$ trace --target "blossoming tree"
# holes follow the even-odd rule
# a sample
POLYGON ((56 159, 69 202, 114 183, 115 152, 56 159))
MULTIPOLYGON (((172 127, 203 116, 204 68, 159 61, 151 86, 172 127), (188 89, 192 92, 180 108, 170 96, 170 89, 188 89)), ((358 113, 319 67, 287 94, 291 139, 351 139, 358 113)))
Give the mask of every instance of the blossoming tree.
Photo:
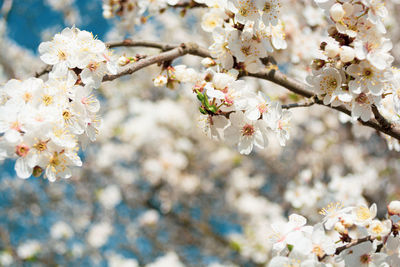
MULTIPOLYGON (((316 0, 312 1, 270 0, 108 0, 103 0, 103 16, 115 23, 105 43, 91 33, 71 25, 38 46, 38 53, 43 65, 37 64, 38 59, 25 57, 18 62, 36 69, 35 73, 1 58, 4 84, 0 88, 0 161, 13 159, 16 176, 23 179, 35 177, 58 183, 66 183, 62 178, 72 178, 77 187, 100 177, 118 180, 103 188, 96 197, 107 214, 123 201, 133 206, 138 201, 149 210, 137 220, 144 227, 157 224, 160 214, 171 217, 216 242, 209 250, 221 255, 232 249, 237 254, 230 258, 222 257, 227 264, 281 266, 400 266, 400 208, 398 184, 400 141, 400 73, 394 66, 398 61, 398 1, 370 0, 316 0), (223 190, 230 211, 244 217, 246 232, 221 238, 201 222, 175 211, 177 202, 184 206, 204 195, 218 195, 218 178, 224 182, 223 190), (268 185, 274 188, 266 197, 259 194, 266 185, 265 168, 286 178, 268 185), (365 138, 373 139, 384 152, 375 154, 365 138), (140 190, 138 172, 150 186, 148 190, 140 190), (293 213, 283 223, 284 212, 293 213), (282 157, 293 150, 297 156, 282 157), (153 204, 156 195, 161 205, 153 204), (273 206, 281 200, 286 204, 273 206), (208 139, 198 134, 199 129, 208 139), (313 223, 309 226, 306 217, 313 223)), ((86 241, 94 248, 103 247, 112 231, 112 222, 102 221, 90 227, 86 241)), ((39 253, 39 244, 32 241, 17 248, 2 251, 3 265, 11 258, 24 261, 39 253)), ((63 221, 52 226, 52 239, 61 239, 73 235, 74 230, 63 221)), ((160 266, 177 266, 184 260, 173 253, 160 260, 160 266)), ((57 10, 74 10, 72 1, 47 1, 57 10)), ((110 253, 109 264, 138 264, 136 260, 128 260, 110 253)), ((22 48, 8 47, 4 36, 4 48, 13 58, 22 48)), ((74 23, 76 11, 65 12, 66 20, 74 23)), ((142 266, 150 260, 140 258, 141 253, 131 247, 142 266)), ((12 5, 12 1, 3 1, 4 15, 12 5)))

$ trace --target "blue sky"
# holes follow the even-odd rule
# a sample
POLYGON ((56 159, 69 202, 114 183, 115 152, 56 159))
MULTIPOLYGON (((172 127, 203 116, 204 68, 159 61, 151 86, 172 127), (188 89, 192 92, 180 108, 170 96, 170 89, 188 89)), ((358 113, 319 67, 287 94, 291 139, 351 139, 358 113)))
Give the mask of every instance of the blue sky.
MULTIPOLYGON (((13 7, 8 16, 8 36, 22 46, 28 48, 34 52, 37 53, 37 48, 41 41, 41 31, 51 28, 56 27, 60 30, 71 25, 66 25, 63 20, 63 14, 60 12, 52 10, 50 6, 48 6, 45 0, 14 0, 13 7)), ((102 17, 102 0, 77 0, 76 3, 82 18, 81 24, 77 25, 80 29, 90 31, 102 39, 108 30, 110 23, 102 17)), ((3 3, 3 0, 0 0, 0 7, 3 3)))

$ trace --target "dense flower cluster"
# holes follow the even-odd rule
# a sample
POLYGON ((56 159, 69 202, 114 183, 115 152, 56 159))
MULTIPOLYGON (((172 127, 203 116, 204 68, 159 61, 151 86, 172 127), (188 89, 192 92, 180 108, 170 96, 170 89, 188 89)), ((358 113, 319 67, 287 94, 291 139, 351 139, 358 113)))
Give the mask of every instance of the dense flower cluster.
MULTIPOLYGON (((237 80, 238 71, 233 69, 226 73, 217 72, 211 68, 207 69, 205 73, 198 73, 194 70, 183 65, 179 65, 174 68, 170 67, 168 71, 172 74, 158 76, 153 83, 158 86, 171 83, 171 76, 176 81, 194 83, 193 91, 196 95, 201 104, 199 109, 202 114, 200 119, 202 127, 208 136, 214 139, 224 141, 229 144, 236 145, 241 154, 250 154, 254 146, 263 149, 268 145, 268 133, 274 133, 276 136, 281 146, 285 146, 286 142, 289 138, 289 124, 291 117, 291 113, 287 110, 283 110, 280 103, 271 101, 270 98, 260 91, 256 93, 248 88, 244 80, 237 80)), ((211 59, 206 59, 203 63, 207 61, 211 61, 211 59)))
MULTIPOLYGON (((214 42, 210 47, 210 51, 213 57, 220 63, 222 67, 228 70, 234 67, 239 67, 251 72, 258 72, 263 66, 260 59, 265 58, 275 50, 284 49, 288 46, 285 40, 284 26, 279 17, 281 4, 279 0, 247 0, 243 1, 235 0, 194 0, 187 5, 187 9, 201 5, 208 7, 201 20, 201 26, 204 31, 212 33, 214 42)), ((125 21, 132 21, 137 24, 140 23, 140 18, 144 16, 145 12, 152 14, 156 14, 163 11, 168 6, 174 6, 179 2, 175 0, 166 0, 150 1, 133 0, 131 1, 105 1, 103 5, 103 13, 104 17, 109 18, 115 14, 122 17, 125 21)))
POLYGON ((116 73, 116 67, 111 60, 111 55, 103 42, 95 39, 91 33, 73 28, 66 28, 51 41, 42 43, 39 47, 41 58, 45 63, 52 65, 52 69, 49 73, 47 81, 33 77, 22 81, 13 79, 0 88, 1 103, 0 110, 0 132, 3 136, 0 140, 0 159, 11 158, 16 158, 15 169, 18 176, 25 179, 32 175, 39 176, 43 172, 50 181, 54 181, 58 178, 69 178, 71 174, 70 167, 83 165, 78 154, 80 145, 85 147, 88 142, 95 140, 100 122, 98 115, 100 104, 94 95, 92 90, 99 87, 103 77, 107 72, 116 73))
POLYGON ((369 207, 363 204, 352 207, 343 207, 340 202, 330 204, 319 212, 324 217, 321 223, 311 226, 306 225, 307 221, 305 217, 295 214, 290 215, 288 223, 272 225, 274 232, 270 239, 274 243, 273 248, 277 255, 270 262, 268 266, 329 266, 331 257, 335 259, 335 264, 344 264, 344 266, 398 266, 400 262, 400 256, 399 252, 400 242, 398 237, 400 208, 400 201, 392 201, 388 206, 388 214, 386 219, 382 220, 376 219, 377 207, 375 203, 369 207))
POLYGON ((267 57, 275 49, 285 49, 286 45, 283 25, 279 18, 281 2, 277 0, 252 0, 240 1, 237 0, 233 1, 204 1, 210 7, 208 12, 203 15, 202 20, 202 29, 213 34, 214 43, 210 47, 211 55, 218 60, 222 67, 229 70, 234 67, 240 67, 250 72, 257 72, 264 67, 259 59, 267 57))
POLYGON ((335 106, 343 105, 351 111, 352 120, 360 119, 367 122, 373 115, 373 104, 386 115, 387 119, 393 123, 400 123, 399 106, 393 104, 398 102, 399 95, 396 91, 398 79, 392 72, 396 72, 391 66, 394 59, 389 53, 393 46, 391 41, 383 35, 387 32, 382 20, 389 15, 383 0, 350 1, 315 0, 335 24, 328 29, 329 36, 321 45, 321 53, 318 59, 314 60, 312 75, 308 77, 308 82, 312 90, 323 99, 324 104, 335 106))

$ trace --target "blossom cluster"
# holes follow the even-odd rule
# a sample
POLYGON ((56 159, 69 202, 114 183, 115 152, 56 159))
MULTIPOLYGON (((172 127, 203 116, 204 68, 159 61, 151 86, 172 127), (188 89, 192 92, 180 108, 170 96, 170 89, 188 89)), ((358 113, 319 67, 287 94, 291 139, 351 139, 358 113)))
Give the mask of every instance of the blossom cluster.
POLYGON ((98 114, 100 103, 93 94, 93 90, 99 87, 103 77, 107 72, 116 73, 116 67, 111 60, 111 54, 103 42, 95 39, 91 33, 73 28, 65 28, 61 33, 55 35, 52 41, 41 43, 39 47, 40 58, 52 67, 47 80, 32 77, 22 81, 13 79, 0 88, 1 101, 0 106, 0 160, 7 158, 16 159, 15 168, 17 175, 21 178, 27 178, 32 175, 39 176, 43 173, 50 181, 54 181, 58 178, 69 178, 71 174, 70 166, 81 166, 82 163, 78 154, 80 145, 85 147, 88 142, 95 140, 100 122, 98 114))
POLYGON ((334 258, 335 264, 344 264, 344 266, 398 266, 400 262, 400 256, 399 252, 400 240, 398 236, 400 227, 400 201, 392 201, 388 206, 388 213, 386 219, 382 220, 376 219, 377 207, 375 203, 368 207, 363 204, 344 208, 340 202, 330 204, 319 212, 324 216, 323 221, 313 226, 306 225, 307 221, 303 216, 293 214, 289 216, 289 221, 285 224, 276 224, 272 225, 274 232, 270 237, 276 255, 270 262, 268 266, 329 266, 330 260, 334 258))
MULTIPOLYGON (((189 82, 194 83, 193 92, 195 93, 200 104, 199 110, 202 114, 200 120, 200 125, 209 137, 216 140, 221 140, 231 145, 236 145, 240 153, 248 155, 252 151, 254 146, 263 149, 268 145, 268 133, 274 133, 276 136, 281 146, 285 146, 286 142, 289 138, 289 124, 291 117, 291 113, 287 110, 282 110, 281 104, 275 101, 271 101, 269 97, 260 91, 257 93, 249 89, 244 80, 238 80, 238 71, 234 69, 227 72, 216 72, 213 68, 209 68, 203 73, 197 73, 194 69, 181 65, 173 67, 169 67, 166 75, 159 75, 154 82, 156 86, 180 82, 189 82)), ((208 67, 212 61, 209 57, 202 61, 208 67)))
MULTIPOLYGON (((243 1, 235 0, 194 0, 187 5, 188 9, 197 5, 203 5, 208 8, 201 18, 201 26, 203 30, 212 34, 214 42, 209 48, 212 56, 220 63, 223 68, 228 70, 234 67, 244 69, 250 72, 257 72, 264 67, 259 59, 266 58, 273 50, 285 49, 287 46, 285 39, 284 26, 282 22, 279 18, 281 4, 279 0, 247 0, 243 1)), ((168 6, 172 7, 179 2, 175 0, 160 0, 151 2, 138 0, 139 1, 111 1, 103 3, 104 17, 109 18, 116 14, 127 20, 141 21, 146 11, 152 14, 163 11, 168 6)))
POLYGON ((252 0, 240 1, 237 0, 233 1, 205 1, 210 8, 208 12, 203 15, 201 24, 203 30, 212 33, 214 42, 209 48, 212 56, 226 69, 237 67, 244 69, 249 72, 255 73, 261 70, 263 66, 260 59, 265 58, 276 49, 285 49, 287 45, 285 40, 285 36, 283 24, 279 18, 280 8, 281 4, 279 0, 252 0))
POLYGON ((383 21, 388 14, 384 1, 378 0, 349 1, 315 0, 319 7, 323 9, 333 23, 328 30, 329 36, 320 45, 321 52, 318 58, 314 60, 312 67, 312 75, 306 78, 311 88, 322 100, 325 105, 339 106, 343 105, 350 111, 352 119, 366 121, 370 120, 373 115, 373 105, 377 107, 391 123, 400 123, 399 94, 397 88, 398 83, 397 70, 392 69, 393 56, 389 53, 393 46, 391 40, 385 37, 386 30, 383 21))

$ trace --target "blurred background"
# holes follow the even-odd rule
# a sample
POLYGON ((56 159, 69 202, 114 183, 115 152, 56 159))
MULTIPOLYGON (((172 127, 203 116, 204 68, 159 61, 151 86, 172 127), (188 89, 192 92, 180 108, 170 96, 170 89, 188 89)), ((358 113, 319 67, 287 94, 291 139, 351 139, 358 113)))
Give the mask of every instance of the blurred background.
MULTIPOLYGON (((41 178, 18 179, 15 174, 13 161, 7 160, 0 165, 0 266, 256 266, 264 266, 271 255, 271 223, 284 222, 289 214, 295 212, 306 216, 311 224, 320 220, 319 210, 331 202, 341 201, 345 206, 363 203, 378 203, 378 210, 384 210, 387 201, 400 198, 399 179, 400 164, 398 152, 390 151, 384 138, 364 127, 348 123, 348 119, 331 110, 316 106, 294 110, 290 141, 283 149, 272 136, 269 145, 265 150, 256 150, 249 156, 242 156, 234 148, 208 139, 199 126, 199 114, 190 85, 181 85, 178 89, 155 88, 152 81, 160 72, 160 67, 152 66, 129 77, 106 83, 98 90, 103 122, 98 140, 80 153, 84 166, 74 170, 72 178, 51 183, 41 178)), ((54 34, 71 25, 91 32, 103 41, 122 40, 127 37, 143 40, 155 40, 175 43, 195 41, 206 47, 210 45, 211 35, 202 31, 198 23, 204 11, 199 9, 188 10, 183 18, 177 10, 168 10, 157 16, 148 16, 147 23, 142 25, 121 18, 104 19, 101 0, 0 0, 1 15, 0 28, 0 80, 2 84, 12 78, 25 79, 46 66, 38 58, 37 48, 40 42, 50 40, 54 34)), ((284 0, 282 11, 287 33, 288 49, 275 55, 282 70, 301 80, 305 77, 326 25, 321 12, 308 1, 296 1, 284 0)), ((266 81, 248 79, 247 84, 255 90, 263 91, 273 98, 288 103, 296 99, 281 88, 266 81)), ((395 46, 393 54, 398 55, 398 6, 389 0, 391 15, 386 23, 395 46)), ((122 55, 149 54, 157 52, 151 49, 126 48, 114 51, 122 55)), ((188 56, 174 63, 201 69, 198 58, 188 56)))

